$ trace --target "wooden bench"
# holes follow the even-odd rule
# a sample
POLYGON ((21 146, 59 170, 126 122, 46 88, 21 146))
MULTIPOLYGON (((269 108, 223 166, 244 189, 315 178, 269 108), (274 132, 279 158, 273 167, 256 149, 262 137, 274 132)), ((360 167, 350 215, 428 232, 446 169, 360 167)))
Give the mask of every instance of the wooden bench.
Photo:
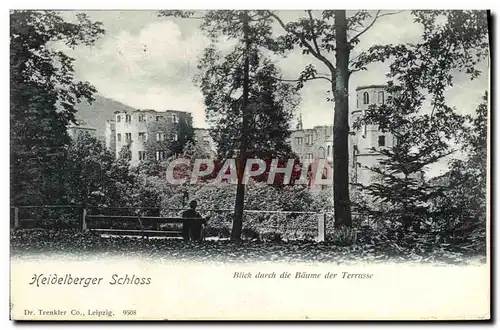
MULTIPOLYGON (((103 215, 85 215, 85 221, 84 228, 101 234, 126 235, 130 235, 146 237, 154 236, 171 237, 182 236, 182 228, 177 230, 173 229, 161 229, 159 225, 166 224, 183 224, 184 221, 207 221, 203 218, 162 217, 148 216, 125 216, 103 215), (100 228, 101 221, 113 221, 113 220, 121 222, 131 222, 137 224, 139 228, 137 229, 115 228, 100 228), (92 220, 96 222, 98 226, 91 228, 88 225, 87 220, 92 220)), ((204 226, 202 226, 202 240, 204 240, 204 226)))

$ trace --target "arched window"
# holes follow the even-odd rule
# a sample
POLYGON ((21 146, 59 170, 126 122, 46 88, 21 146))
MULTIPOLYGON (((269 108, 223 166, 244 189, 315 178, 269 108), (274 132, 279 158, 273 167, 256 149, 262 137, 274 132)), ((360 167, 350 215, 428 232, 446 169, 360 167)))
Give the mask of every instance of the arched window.
POLYGON ((381 147, 385 146, 386 142, 385 144, 385 135, 382 135, 378 136, 378 146, 381 147))
POLYGON ((363 95, 363 103, 365 104, 369 104, 369 96, 368 92, 364 92, 363 95))
POLYGON ((323 147, 319 147, 318 150, 318 158, 320 159, 324 159, 325 157, 325 149, 323 147))
POLYGON ((384 93, 385 92, 381 91, 379 92, 378 93, 378 103, 380 104, 384 104, 384 93))
POLYGON ((327 156, 330 156, 331 150, 331 148, 328 144, 327 149, 327 156))

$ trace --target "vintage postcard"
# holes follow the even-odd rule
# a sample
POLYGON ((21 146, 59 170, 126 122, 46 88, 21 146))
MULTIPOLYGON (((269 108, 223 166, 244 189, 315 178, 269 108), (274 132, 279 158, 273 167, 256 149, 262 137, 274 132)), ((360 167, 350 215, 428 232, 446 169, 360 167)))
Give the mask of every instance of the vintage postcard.
POLYGON ((490 13, 485 10, 166 10, 10 10, 10 320, 491 320, 490 237, 490 13))

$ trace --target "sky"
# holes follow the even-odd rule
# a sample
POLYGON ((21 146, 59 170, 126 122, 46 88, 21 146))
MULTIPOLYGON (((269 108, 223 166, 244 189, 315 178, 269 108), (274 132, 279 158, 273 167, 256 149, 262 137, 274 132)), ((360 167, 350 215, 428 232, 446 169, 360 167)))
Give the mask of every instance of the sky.
MULTIPOLYGON (((155 11, 100 11, 86 12, 92 20, 101 21, 106 32, 93 47, 79 47, 69 53, 76 58, 75 64, 76 76, 93 84, 100 94, 136 108, 175 109, 192 112, 195 126, 206 127, 202 94, 192 79, 197 72, 197 60, 209 42, 198 26, 200 20, 189 20, 174 18, 159 18, 155 11)), ((414 23, 409 11, 394 15, 380 18, 372 28, 362 38, 357 50, 364 50, 375 44, 417 42, 421 34, 420 26, 414 23)), ((309 81, 301 92, 302 101, 298 110, 302 115, 305 128, 323 124, 333 120, 333 104, 327 101, 329 86, 326 80, 309 81)), ((448 93, 450 104, 457 107, 458 111, 462 113, 473 111, 480 100, 481 95, 488 89, 488 76, 484 74, 478 79, 471 81, 464 75, 459 75, 454 86, 448 93)), ((318 72, 326 72, 321 65, 309 56, 302 55, 300 50, 293 50, 285 59, 275 58, 287 79, 296 79, 303 68, 309 64, 317 64, 318 72)), ((350 85, 351 106, 355 105, 354 98, 356 86, 371 84, 383 84, 386 80, 387 64, 371 64, 367 71, 355 73, 351 78, 350 85)), ((281 11, 280 15, 286 21, 302 15, 304 11, 281 11)), ((65 12, 66 16, 73 16, 73 12, 65 12)), ((283 32, 280 28, 276 27, 277 34, 283 32)), ((485 63, 482 67, 487 68, 485 63)))
MULTIPOLYGON (((139 109, 149 108, 159 110, 174 109, 192 112, 195 127, 206 127, 203 97, 198 87, 193 83, 193 78, 197 72, 197 62, 205 47, 209 45, 209 41, 198 26, 201 21, 175 18, 159 18, 156 11, 110 11, 101 10, 86 12, 92 20, 101 21, 106 32, 93 47, 79 47, 73 50, 66 49, 75 59, 75 73, 77 78, 88 81, 96 87, 99 94, 139 109)), ((421 27, 414 23, 411 13, 405 12, 380 18, 367 33, 362 36, 360 43, 353 52, 353 56, 375 44, 406 43, 418 42, 422 32, 421 27)), ((330 84, 324 80, 314 80, 307 83, 301 91, 301 103, 296 114, 301 114, 305 128, 333 122, 333 103, 327 101, 330 84)), ((483 94, 489 88, 488 65, 484 62, 481 66, 485 73, 478 78, 472 81, 464 74, 458 74, 455 78, 455 84, 447 93, 449 104, 455 107, 459 113, 473 113, 483 94)), ((286 58, 274 56, 286 79, 296 79, 303 68, 309 64, 315 64, 319 72, 326 72, 320 63, 314 60, 311 56, 303 55, 299 49, 288 53, 286 58)), ((370 64, 366 71, 358 72, 351 76, 349 91, 351 109, 355 104, 355 88, 361 85, 378 84, 386 83, 387 64, 370 64)), ((304 11, 289 11, 279 11, 279 15, 285 22, 304 15, 304 11)), ((75 12, 68 11, 63 14, 70 20, 75 12)), ((279 34, 284 33, 277 24, 274 30, 279 34)), ((229 47, 223 43, 220 47, 229 47)))

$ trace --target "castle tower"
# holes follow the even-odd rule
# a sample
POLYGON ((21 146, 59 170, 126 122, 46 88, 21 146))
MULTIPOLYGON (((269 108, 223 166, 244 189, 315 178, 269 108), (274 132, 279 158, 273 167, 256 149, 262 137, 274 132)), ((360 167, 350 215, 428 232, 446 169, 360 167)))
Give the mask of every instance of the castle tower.
POLYGON ((300 113, 298 121, 296 127, 297 130, 302 130, 303 128, 302 113, 300 113))
POLYGON ((379 130, 378 125, 364 125, 356 129, 353 128, 354 123, 368 111, 370 111, 370 106, 379 106, 385 104, 388 96, 385 85, 370 85, 368 86, 359 86, 356 90, 356 108, 350 114, 351 137, 350 142, 351 182, 367 185, 376 180, 376 174, 365 167, 374 167, 379 163, 382 156, 380 152, 380 148, 391 148, 394 144, 394 137, 388 133, 384 133, 379 130))

